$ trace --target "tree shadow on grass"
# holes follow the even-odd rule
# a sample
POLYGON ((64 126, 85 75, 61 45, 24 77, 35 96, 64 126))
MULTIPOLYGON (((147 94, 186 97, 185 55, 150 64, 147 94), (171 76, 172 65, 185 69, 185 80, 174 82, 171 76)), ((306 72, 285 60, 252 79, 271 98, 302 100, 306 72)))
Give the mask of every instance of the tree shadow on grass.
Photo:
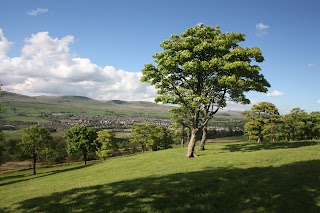
POLYGON ((7 175, 3 177, 0 178, 0 187, 3 186, 20 182, 27 181, 33 179, 40 178, 51 175, 60 173, 65 172, 76 170, 93 165, 94 164, 89 164, 87 165, 82 165, 69 168, 66 168, 54 170, 42 173, 38 173, 37 175, 33 175, 32 173, 28 174, 16 175, 7 175), (11 181, 6 181, 9 180, 11 181))
POLYGON ((320 143, 319 142, 311 141, 303 141, 299 142, 284 142, 272 143, 268 143, 256 144, 258 143, 252 144, 246 143, 230 144, 226 145, 224 149, 232 152, 246 152, 264 150, 284 149, 298 148, 306 146, 309 146, 320 145, 320 143))
POLYGON ((118 182, 110 184, 79 188, 52 194, 48 196, 32 198, 17 204, 18 208, 13 211, 30 212, 220 212, 320 212, 320 160, 313 160, 276 167, 251 168, 247 169, 231 168, 215 168, 197 172, 181 173, 158 177, 150 177, 118 182))

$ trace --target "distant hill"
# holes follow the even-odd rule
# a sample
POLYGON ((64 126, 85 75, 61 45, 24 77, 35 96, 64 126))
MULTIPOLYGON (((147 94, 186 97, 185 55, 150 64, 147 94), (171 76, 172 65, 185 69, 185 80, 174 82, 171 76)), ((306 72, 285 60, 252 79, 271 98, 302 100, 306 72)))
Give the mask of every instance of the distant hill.
MULTIPOLYGON (((5 112, 1 113, 1 120, 16 121, 43 122, 47 121, 45 116, 41 115, 56 114, 72 114, 92 116, 123 117, 135 117, 156 118, 169 119, 169 114, 168 110, 172 107, 149 102, 137 101, 128 101, 118 100, 102 101, 91 99, 87 97, 77 96, 43 96, 31 97, 8 92, 4 92, 2 97, 0 99, 1 105, 6 108, 5 112)), ((242 117, 241 112, 233 111, 220 111, 211 122, 218 122, 222 123, 231 122, 242 122, 242 117)))

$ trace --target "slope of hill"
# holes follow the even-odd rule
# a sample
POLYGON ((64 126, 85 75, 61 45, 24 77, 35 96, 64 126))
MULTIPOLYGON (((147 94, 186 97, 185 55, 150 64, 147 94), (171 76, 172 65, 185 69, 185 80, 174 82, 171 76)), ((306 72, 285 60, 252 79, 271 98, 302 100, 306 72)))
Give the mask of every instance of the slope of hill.
POLYGON ((86 166, 74 166, 39 169, 36 177, 30 170, 11 173, 0 173, 0 212, 298 212, 320 212, 320 190, 319 185, 320 163, 320 143, 313 141, 266 144, 226 143, 207 145, 207 150, 194 159, 187 159, 183 157, 186 151, 185 149, 173 149, 111 159, 86 166))
POLYGON ((47 114, 67 113, 72 114, 87 115, 89 116, 96 115, 113 117, 114 116, 119 117, 134 116, 141 117, 164 118, 168 118, 169 116, 168 110, 170 107, 149 102, 129 102, 116 100, 110 101, 100 101, 91 99, 86 97, 72 96, 54 96, 56 97, 46 96, 30 97, 6 92, 0 100, 3 107, 7 110, 1 114, 3 120, 34 121, 43 121, 47 120, 40 115, 47 114))
MULTIPOLYGON (((5 112, 1 113, 1 120, 12 121, 37 122, 47 122, 51 114, 71 114, 91 116, 122 117, 138 117, 162 119, 169 119, 169 114, 168 110, 172 107, 149 102, 137 101, 124 101, 120 100, 100 101, 91 99, 86 97, 76 96, 44 96, 30 97, 8 92, 4 92, 3 97, 0 98, 1 105, 6 108, 5 112)), ((221 125, 232 122, 239 123, 243 122, 241 112, 233 111, 219 111, 210 122, 221 125)))

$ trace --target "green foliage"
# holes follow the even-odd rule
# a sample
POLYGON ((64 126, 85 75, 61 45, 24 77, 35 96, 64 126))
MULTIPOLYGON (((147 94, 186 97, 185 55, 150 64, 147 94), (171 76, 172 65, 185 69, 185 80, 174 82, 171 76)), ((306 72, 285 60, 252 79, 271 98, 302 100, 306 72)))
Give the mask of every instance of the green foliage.
POLYGON ((4 160, 4 153, 6 150, 4 147, 4 140, 5 142, 4 137, 2 132, 0 129, 0 162, 1 164, 4 160))
POLYGON ((155 128, 156 134, 153 135, 154 144, 153 144, 152 148, 154 151, 158 150, 162 150, 166 149, 171 148, 171 144, 173 144, 172 132, 169 128, 162 126, 156 126, 155 128))
POLYGON ((244 130, 246 134, 249 138, 249 141, 253 140, 257 140, 259 144, 263 139, 265 137, 269 137, 272 142, 274 142, 277 135, 278 129, 279 131, 280 116, 278 110, 275 105, 269 102, 261 102, 252 106, 251 110, 243 112, 244 117, 249 120, 248 121, 244 126, 244 130))
POLYGON ((146 148, 155 144, 154 137, 157 133, 156 129, 157 125, 153 123, 136 123, 138 124, 134 124, 131 128, 131 137, 130 142, 134 144, 140 144, 142 153, 144 153, 144 152, 146 148))
POLYGON ((84 163, 86 164, 88 156, 89 153, 97 151, 97 144, 95 143, 97 136, 96 130, 90 127, 88 127, 84 125, 76 125, 71 128, 65 132, 66 141, 67 145, 67 149, 69 154, 73 154, 75 152, 81 152, 83 156, 84 163))
POLYGON ((173 122, 171 126, 171 128, 175 129, 173 137, 181 141, 181 147, 183 147, 185 142, 185 138, 189 138, 190 136, 191 131, 192 127, 192 117, 191 119, 192 114, 190 114, 189 110, 188 110, 183 106, 179 106, 181 107, 176 107, 172 108, 169 110, 171 121, 173 122))
POLYGON ((63 163, 65 160, 67 156, 67 145, 64 138, 61 136, 54 136, 53 139, 46 149, 44 151, 41 156, 41 160, 45 161, 47 163, 63 163))
POLYGON ((195 134, 205 126, 210 118, 221 108, 225 107, 227 100, 243 103, 247 103, 251 102, 245 97, 245 92, 252 91, 265 92, 270 85, 260 72, 260 67, 256 64, 262 62, 264 59, 260 50, 256 47, 250 48, 246 48, 240 47, 238 43, 244 41, 245 35, 238 33, 222 33, 218 27, 206 26, 202 24, 189 28, 180 35, 172 35, 169 40, 165 40, 161 45, 164 51, 153 55, 157 66, 147 63, 142 71, 143 75, 140 81, 148 82, 156 87, 158 96, 154 101, 164 103, 177 104, 186 108, 192 116, 192 135, 187 156, 193 156, 195 141, 195 134), (203 111, 208 113, 202 113, 202 118, 200 112, 203 111), (251 64, 252 60, 256 63, 251 64))
POLYGON ((105 159, 108 157, 112 156, 112 155, 118 148, 118 146, 116 142, 115 141, 115 133, 111 130, 102 130, 97 133, 97 142, 99 145, 96 152, 99 157, 103 159, 105 159))
POLYGON ((303 110, 299 108, 295 108, 291 110, 290 113, 283 116, 283 121, 284 125, 282 126, 288 140, 293 140, 302 139, 306 129, 305 128, 305 122, 307 122, 308 116, 308 114, 303 110))
POLYGON ((52 141, 52 137, 49 131, 45 128, 39 125, 33 125, 35 126, 31 126, 24 129, 23 130, 21 141, 19 145, 21 150, 27 155, 28 155, 33 158, 34 167, 34 174, 36 174, 36 162, 39 157, 42 153, 48 146, 48 144, 52 141))
POLYGON ((168 129, 164 127, 156 125, 157 124, 151 123, 137 123, 132 126, 132 129, 130 142, 134 144, 140 144, 142 153, 144 153, 145 149, 151 146, 153 150, 164 149, 168 149, 173 142, 173 141, 170 134, 168 129))

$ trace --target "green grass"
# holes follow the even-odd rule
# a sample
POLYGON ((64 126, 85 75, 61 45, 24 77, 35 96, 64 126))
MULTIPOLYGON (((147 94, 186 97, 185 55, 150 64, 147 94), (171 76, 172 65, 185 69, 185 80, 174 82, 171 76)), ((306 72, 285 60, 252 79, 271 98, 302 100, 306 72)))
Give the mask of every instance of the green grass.
POLYGON ((267 145, 240 143, 214 143, 206 145, 207 151, 199 152, 200 156, 193 159, 184 158, 187 149, 174 149, 124 157, 113 158, 86 166, 74 165, 63 167, 40 169, 37 176, 31 175, 32 171, 26 171, 0 174, 0 212, 320 212, 320 142, 310 141, 303 142, 267 144, 267 145))

